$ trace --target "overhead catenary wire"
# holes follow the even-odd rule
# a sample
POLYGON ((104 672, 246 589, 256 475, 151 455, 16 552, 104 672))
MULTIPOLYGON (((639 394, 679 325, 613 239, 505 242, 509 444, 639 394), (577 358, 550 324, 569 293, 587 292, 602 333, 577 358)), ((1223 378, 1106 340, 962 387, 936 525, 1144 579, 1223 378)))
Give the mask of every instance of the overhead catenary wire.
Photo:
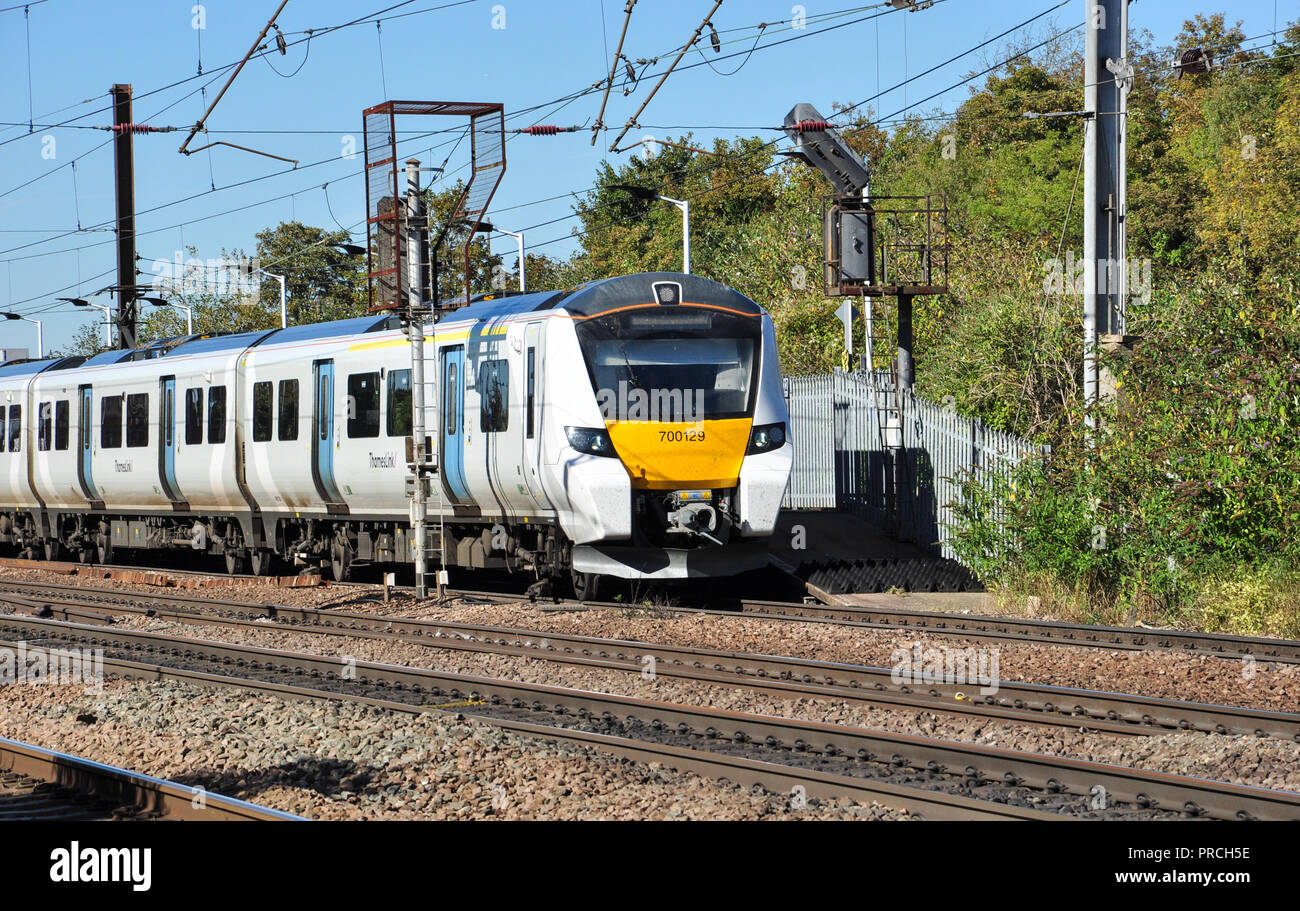
MULTIPOLYGON (((537 204, 541 202, 554 200, 555 199, 564 198, 570 196, 572 196, 576 193, 585 192, 587 191, 572 191, 572 192, 561 194, 557 196, 547 197, 547 200, 541 200, 522 204, 518 206, 508 207, 512 209, 523 208, 529 205, 537 204)), ((558 103, 567 104, 571 103, 578 98, 582 97, 590 93, 587 91, 583 91, 575 93, 569 96, 566 96, 567 100, 563 99, 557 99, 558 103)), ((267 202, 274 201, 274 199, 283 199, 287 195, 291 196, 304 191, 295 191, 295 194, 287 194, 276 197, 272 200, 266 200, 251 204, 248 206, 241 206, 236 209, 228 211, 236 211, 247 208, 257 205, 265 204, 267 202)), ((166 203, 161 206, 156 208, 164 208, 171 205, 179 204, 182 202, 188 201, 195 197, 186 197, 185 199, 173 201, 169 203, 166 203)), ((536 110, 544 106, 545 105, 536 105, 531 108, 527 108, 517 112, 515 115, 512 115, 512 118, 519 115, 523 114, 529 111, 536 110)), ((257 180, 264 179, 280 175, 280 174, 287 173, 287 171, 278 171, 271 174, 262 176, 262 177, 252 179, 257 180)), ((241 181, 235 184, 232 184, 228 187, 224 187, 220 189, 227 189, 238 186, 244 185, 253 181, 241 181)), ((810 32, 809 34, 796 36, 796 38, 787 39, 785 40, 795 40, 798 38, 806 37, 810 37, 814 34, 818 34, 821 32, 810 32)), ((552 241, 547 241, 542 243, 551 243, 556 242, 567 238, 557 238, 552 241)), ((329 161, 337 160, 337 157, 334 158, 323 160, 319 163, 325 163, 329 161)), ((860 105, 855 105, 854 108, 858 107, 866 101, 858 103, 860 105)), ((556 220, 552 220, 551 222, 543 222, 542 224, 552 223, 556 220)), ((925 74, 917 74, 917 77, 912 77, 915 78, 925 74)), ((701 64, 692 64, 689 66, 695 66, 701 64)), ((552 104, 557 102, 549 102, 545 104, 552 104)), ((336 217, 335 221, 337 225, 339 223, 336 217)), ((764 48, 771 46, 772 45, 764 45, 764 48)), ((348 177, 357 176, 349 174, 348 177)), ((948 91, 952 89, 947 89, 943 91, 948 91)), ((195 194, 198 195, 207 195, 206 194, 195 194)), ((688 67, 683 67, 680 69, 684 69, 688 67)), ((76 249, 82 249, 80 246, 76 249)), ((916 102, 919 104, 923 102, 916 102)), ((225 213, 218 213, 221 214, 227 214, 225 213)), ((958 56, 964 56, 963 54, 958 56)), ((211 216, 214 217, 219 217, 217 216, 211 216)), ((872 99, 867 99, 868 101, 872 99)))
POLYGON ((714 5, 706 15, 689 40, 683 47, 637 110, 629 119, 618 136, 610 146, 610 150, 614 151, 627 133, 633 128, 640 115, 650 103, 664 83, 673 72, 682 59, 699 38, 702 31, 710 22, 712 16, 722 4, 723 0, 715 0, 714 5))
MULTIPOLYGON (((594 146, 601 130, 604 126, 603 118, 617 68, 633 11, 637 0, 627 0, 625 8, 625 18, 614 56, 611 60, 610 72, 607 80, 603 80, 605 86, 599 111, 595 122, 592 127, 591 145, 594 146)), ((604 11, 602 2, 602 20, 604 11)))
MULTIPOLYGON (((841 24, 824 29, 789 38, 777 43, 785 43, 789 41, 796 40, 806 37, 811 37, 817 34, 834 29, 843 27, 845 25, 852 24, 854 23, 841 23, 841 24)), ((266 204, 268 202, 274 201, 278 199, 282 199, 286 196, 292 197, 298 192, 304 192, 302 191, 297 191, 292 194, 287 194, 274 198, 271 200, 265 200, 250 204, 245 206, 241 206, 223 213, 219 213, 219 215, 254 207, 258 205, 266 204)), ((568 100, 561 99, 562 105, 566 105, 588 93, 581 91, 572 94, 568 96, 568 100)), ((232 187, 238 186, 253 182, 273 176, 276 176, 276 174, 267 175, 257 178, 253 178, 247 181, 242 181, 236 184, 229 185, 232 187)), ((541 105, 535 105, 530 108, 526 108, 511 116, 517 116, 540 108, 545 106, 545 104, 553 104, 553 102, 549 103, 545 103, 541 105)), ((184 202, 195 197, 187 197, 187 198, 170 202, 154 208, 156 209, 164 208, 166 207, 184 202)), ((539 225, 533 227, 537 227, 565 219, 561 218, 562 219, 554 219, 547 222, 544 222, 539 225)), ((550 244, 566 238, 556 238, 551 241, 544 242, 544 244, 550 244)), ((561 194, 559 198, 574 194, 561 194)), ((585 232, 578 232, 578 236, 589 232, 583 231, 585 232)), ((335 160, 333 159, 328 159, 316 164, 324 163, 329 160, 335 160)), ((685 68, 700 65, 698 64, 692 64, 685 68)), ((206 192, 201 194, 194 194, 197 196, 206 195, 206 192)), ((167 228, 165 229, 157 229, 160 230, 167 230, 171 228, 167 228)), ((144 233, 155 233, 151 231, 149 232, 141 232, 144 233)), ((522 206, 518 207, 510 207, 513 208, 521 208, 522 206)), ((972 49, 972 51, 979 48, 978 47, 972 49)), ((965 54, 959 55, 957 59, 965 54)), ((939 0, 939 2, 944 2, 944 0, 939 0)), ((882 15, 885 13, 877 14, 878 15, 882 15)), ((764 47, 772 46, 771 44, 764 47)), ((276 172, 277 174, 284 172, 276 172)), ((350 176, 357 176, 355 175, 347 175, 350 176)), ((891 10, 887 12, 894 12, 891 10)))
MULTIPOLYGON (((194 194, 190 196, 154 207, 139 214, 146 214, 149 212, 156 211, 168 207, 172 205, 181 204, 189 201, 200 196, 204 195, 208 192, 218 192, 221 190, 242 186, 276 176, 281 173, 286 173, 284 172, 273 172, 272 174, 264 175, 235 183, 222 188, 215 188, 210 191, 205 191, 204 193, 194 194)), ((820 30, 815 31, 789 38, 779 42, 775 42, 774 44, 780 44, 806 37, 811 37, 815 35, 823 33, 827 31, 844 27, 846 25, 850 25, 857 21, 862 21, 860 20, 854 20, 853 22, 843 23, 820 30)), ((0 252, 7 253, 20 249, 42 243, 47 243, 58 238, 46 238, 41 241, 34 242, 30 244, 23 245, 17 248, 12 248, 8 250, 0 252)), ((979 45, 967 52, 964 52, 946 62, 951 62, 951 60, 960 59, 961 56, 964 56, 968 53, 979 48, 996 39, 1001 36, 995 36, 994 38, 979 45)), ((587 92, 581 91, 567 96, 568 100, 563 103, 565 104, 570 103, 578 98, 583 96, 587 92)), ((544 106, 544 105, 535 105, 530 108, 526 108, 511 116, 513 117, 521 115, 530 111, 536 110, 544 106)), ((327 163, 333 160, 337 160, 337 157, 327 159, 323 159, 305 167, 312 167, 318 165, 327 163)), ((1045 13, 1034 17, 1018 26, 1002 34, 1006 34, 1029 23, 1045 14, 1045 13)), ((554 219, 548 222, 540 223, 543 225, 566 219, 574 216, 565 216, 558 219, 554 219)), ((239 211, 252 206, 241 206, 222 214, 229 214, 230 211, 239 211)), ((876 16, 888 14, 887 13, 897 11, 892 9, 882 13, 877 13, 876 16)), ((861 106, 865 101, 851 107, 849 110, 861 106)), ((285 198, 285 194, 273 199, 272 201, 285 198)), ((682 69, 685 69, 700 65, 698 64, 692 64, 682 69)), ((919 78, 919 76, 925 74, 917 74, 917 77, 911 77, 914 78, 919 78)), ((263 203, 256 203, 252 205, 258 205, 263 203)), ((767 45, 764 47, 769 47, 774 45, 767 45)), ((557 241, 564 238, 556 238, 557 241)), ((944 2, 944 0, 939 0, 939 2, 944 2)), ((398 6, 405 5, 403 4, 398 4, 398 6)), ((295 194, 286 194, 287 195, 297 195, 295 194)), ((926 72, 931 72, 934 68, 933 69, 926 72)), ((348 175, 349 177, 356 175, 348 175)), ((300 193, 304 191, 296 191, 300 193)), ((95 245, 87 245, 90 246, 97 246, 95 245)), ((216 77, 214 77, 214 82, 216 77)), ((958 83, 959 85, 963 83, 958 83)))

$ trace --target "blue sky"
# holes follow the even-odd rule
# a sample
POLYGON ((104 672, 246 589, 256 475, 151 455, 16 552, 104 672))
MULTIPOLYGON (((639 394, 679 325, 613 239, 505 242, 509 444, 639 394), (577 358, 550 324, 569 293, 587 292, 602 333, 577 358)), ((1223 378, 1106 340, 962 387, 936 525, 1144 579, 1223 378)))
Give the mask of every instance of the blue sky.
MULTIPOLYGON (((209 136, 301 161, 299 167, 224 147, 186 157, 176 152, 186 132, 138 136, 135 141, 138 248, 144 269, 192 244, 203 258, 219 257, 223 248, 253 250, 256 231, 291 218, 322 227, 348 226, 362 242, 365 201, 360 157, 342 158, 349 135, 361 147, 361 110, 387 99, 500 101, 512 126, 591 124, 600 106, 599 93, 510 116, 588 88, 606 75, 624 16, 624 0, 477 0, 439 9, 446 0, 290 0, 277 21, 291 47, 250 61, 208 121, 209 136), (325 29, 365 17, 368 21, 326 33, 325 29)), ((87 128, 111 124, 108 89, 115 81, 134 85, 136 122, 189 127, 211 99, 227 77, 217 69, 242 57, 278 0, 211 0, 203 5, 204 29, 194 29, 194 0, 49 0, 0 12, 0 123, 0 149, 0 308, 43 319, 46 348, 64 346, 79 326, 98 316, 54 301, 58 295, 81 296, 113 282, 113 158, 108 132, 87 128)), ((625 141, 694 131, 697 141, 753 134, 779 123, 794 103, 807 100, 829 115, 833 102, 861 102, 1056 5, 1056 0, 941 0, 928 10, 905 14, 846 0, 803 2, 804 28, 793 28, 800 9, 785 0, 725 0, 713 18, 726 54, 749 49, 766 21, 756 52, 706 66, 694 50, 660 90, 625 141)), ((626 97, 618 80, 604 120, 611 128, 592 148, 589 132, 510 140, 506 176, 488 215, 500 227, 527 231, 528 247, 557 256, 573 251, 571 205, 569 193, 587 189, 601 159, 625 160, 607 147, 712 5, 713 0, 639 0, 623 51, 630 59, 661 57, 626 97)), ((1008 40, 1031 34, 1038 40, 1082 22, 1086 0, 1069 0, 1033 24, 875 99, 869 106, 884 118, 937 92, 943 93, 909 111, 926 115, 953 109, 967 95, 967 87, 948 88, 998 59, 1008 40)), ((1300 17, 1300 0, 1239 0, 1234 4, 1133 0, 1130 24, 1170 44, 1185 17, 1229 8, 1248 36, 1262 36, 1300 17)), ((405 142, 398 151, 437 166, 452 149, 444 135, 405 142)), ((0 320, 0 347, 35 347, 34 325, 0 320)), ((463 126, 450 118, 413 118, 398 129, 429 130, 463 126)), ((451 174, 468 161, 464 144, 447 161, 451 174)), ((513 251, 513 239, 498 236, 494 248, 513 251)), ((705 35, 703 57, 716 58, 705 35)))

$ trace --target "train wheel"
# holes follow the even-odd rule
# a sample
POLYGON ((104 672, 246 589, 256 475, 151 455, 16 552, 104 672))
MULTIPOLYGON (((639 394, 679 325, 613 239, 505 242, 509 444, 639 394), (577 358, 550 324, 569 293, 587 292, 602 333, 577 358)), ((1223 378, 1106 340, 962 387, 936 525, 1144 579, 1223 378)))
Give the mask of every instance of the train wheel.
POLYGON ((230 575, 235 575, 239 574, 245 570, 245 558, 243 554, 235 550, 226 550, 224 553, 226 572, 230 575))
POLYGON ((53 562, 61 560, 64 555, 62 545, 58 539, 47 539, 44 543, 44 560, 53 562))
POLYGON ((80 548, 78 551, 78 559, 81 564, 91 564, 95 562, 96 552, 96 548, 92 545, 88 545, 80 548))
POLYGON ((257 549, 250 552, 250 565, 252 574, 256 576, 264 576, 269 575, 274 555, 271 551, 263 549, 257 549))
POLYGON ((351 548, 336 539, 330 545, 330 564, 333 580, 339 582, 348 581, 353 554, 351 548))
POLYGON ((113 563, 113 551, 112 544, 107 535, 103 535, 101 541, 96 547, 98 562, 105 565, 113 563))
POLYGON ((582 573, 572 569, 571 576, 575 596, 578 601, 591 601, 597 599, 600 585, 600 575, 593 573, 582 573))

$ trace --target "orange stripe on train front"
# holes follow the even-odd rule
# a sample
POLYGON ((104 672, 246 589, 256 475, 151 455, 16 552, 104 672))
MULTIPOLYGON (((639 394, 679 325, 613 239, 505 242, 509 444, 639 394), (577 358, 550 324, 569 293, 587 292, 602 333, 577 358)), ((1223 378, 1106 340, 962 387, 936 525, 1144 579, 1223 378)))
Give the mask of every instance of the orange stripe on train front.
POLYGON ((634 489, 673 490, 688 488, 728 488, 738 485, 739 473, 749 442, 752 418, 708 420, 695 423, 636 421, 609 421, 607 427, 611 441, 630 477, 634 489))

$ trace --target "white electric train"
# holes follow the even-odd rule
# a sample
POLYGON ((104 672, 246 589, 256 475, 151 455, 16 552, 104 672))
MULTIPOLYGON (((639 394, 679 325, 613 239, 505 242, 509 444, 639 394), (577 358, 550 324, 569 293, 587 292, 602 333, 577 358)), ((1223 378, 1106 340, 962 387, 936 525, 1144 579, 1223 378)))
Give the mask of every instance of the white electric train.
MULTIPOLYGON (((772 320, 757 304, 734 290, 696 275, 654 273, 615 277, 571 289, 476 300, 425 331, 427 442, 437 454, 426 549, 435 566, 509 569, 551 581, 568 576, 580 597, 593 598, 601 576, 659 580, 736 574, 763 564, 792 463, 772 320)), ((336 579, 347 579, 352 564, 411 562, 409 439, 412 430, 410 341, 393 316, 377 316, 225 336, 189 336, 134 350, 0 365, 0 545, 27 556, 106 563, 154 549, 177 548, 224 556, 227 571, 266 574, 277 560, 326 567, 336 579)))

